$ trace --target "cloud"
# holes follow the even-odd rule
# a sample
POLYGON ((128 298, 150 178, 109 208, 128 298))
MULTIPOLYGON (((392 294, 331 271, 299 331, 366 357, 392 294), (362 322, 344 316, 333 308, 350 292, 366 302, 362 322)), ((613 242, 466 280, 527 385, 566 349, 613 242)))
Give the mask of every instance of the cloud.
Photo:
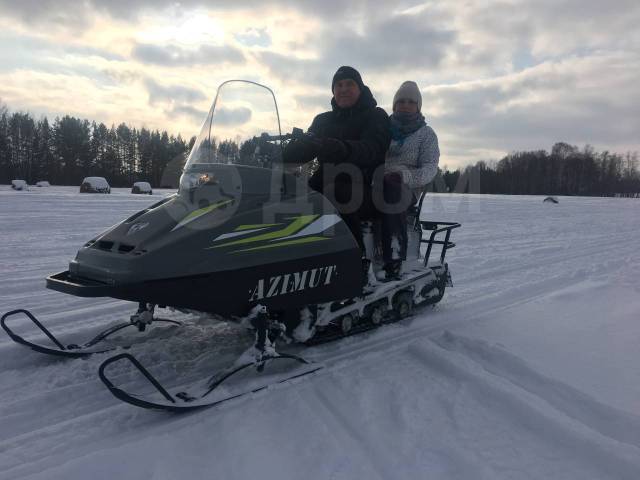
POLYGON ((468 2, 463 9, 455 2, 447 2, 442 4, 455 25, 459 38, 455 51, 455 58, 462 70, 469 66, 482 69, 485 74, 506 73, 510 70, 519 70, 551 60, 558 60, 561 56, 599 52, 603 49, 614 50, 640 48, 640 30, 636 29, 640 18, 640 3, 634 0, 618 0, 612 4, 594 0, 541 0, 534 2, 523 0, 492 0, 484 2, 468 2))
POLYGON ((76 69, 86 68, 89 62, 95 60, 111 62, 120 62, 126 60, 121 55, 102 48, 86 45, 81 45, 64 42, 51 42, 44 38, 4 29, 0 34, 0 54, 2 58, 0 65, 0 71, 8 72, 17 69, 49 70, 62 69, 69 71, 76 69), (81 62, 86 65, 80 66, 81 62))
POLYGON ((0 13, 9 17, 20 20, 24 24, 28 25, 45 24, 50 26, 70 28, 76 30, 83 30, 89 27, 91 23, 92 9, 90 5, 86 2, 76 2, 72 0, 22 0, 18 2, 10 0, 0 0, 0 13))
POLYGON ((267 47, 271 45, 271 37, 265 28, 255 29, 257 28, 247 28, 244 32, 233 35, 237 41, 246 46, 250 47, 254 46, 267 47))
POLYGON ((250 121, 252 114, 251 109, 244 107, 239 107, 237 108, 216 108, 213 119, 213 122, 220 125, 229 126, 241 125, 250 121))
POLYGON ((245 58, 242 52, 238 49, 230 45, 220 46, 202 45, 195 49, 186 49, 173 45, 169 45, 162 47, 157 45, 136 43, 132 51, 132 58, 145 63, 172 67, 188 66, 207 65, 223 63, 245 63, 245 58))
POLYGON ((187 117, 195 122, 202 122, 207 114, 207 112, 188 105, 177 105, 170 109, 165 111, 167 115, 171 117, 182 116, 187 117))
POLYGON ((162 86, 149 77, 143 82, 149 94, 149 103, 153 105, 157 102, 163 101, 175 103, 192 103, 202 101, 208 97, 200 90, 179 85, 162 86))
POLYGON ((71 54, 88 57, 99 57, 105 60, 112 61, 117 61, 121 62, 127 59, 121 55, 102 48, 93 47, 89 46, 82 46, 70 45, 63 48, 65 51, 71 54))
POLYGON ((286 80, 293 80, 300 83, 312 84, 317 86, 326 85, 327 90, 330 91, 331 78, 336 68, 330 69, 324 66, 323 62, 315 59, 305 59, 270 51, 256 53, 256 57, 262 65, 264 65, 273 76, 286 80))
MULTIPOLYGON (((137 20, 141 13, 151 11, 155 12, 169 8, 177 8, 181 10, 193 8, 212 8, 211 2, 204 0, 183 0, 178 3, 173 0, 85 0, 81 2, 74 0, 21 0, 17 2, 13 0, 0 0, 0 11, 27 24, 45 23, 63 25, 70 27, 87 28, 90 24, 90 18, 97 12, 105 13, 115 19, 133 21, 137 20)), ((337 14, 346 17, 361 12, 385 11, 389 4, 384 0, 360 0, 348 2, 341 0, 236 0, 232 2, 216 2, 215 10, 222 11, 254 10, 260 7, 271 7, 276 9, 297 10, 309 15, 335 19, 337 14)), ((412 0, 397 1, 396 9, 412 5, 412 0)))
POLYGON ((295 96, 296 105, 302 108, 325 109, 331 108, 331 96, 329 92, 323 94, 307 94, 299 95, 295 96))
POLYGON ((575 57, 559 62, 548 62, 518 73, 483 81, 473 81, 455 85, 430 88, 423 92, 423 108, 437 131, 445 132, 454 138, 457 146, 477 147, 481 145, 485 148, 501 151, 547 148, 559 140, 579 144, 590 143, 608 147, 623 143, 633 137, 633 132, 640 131, 640 92, 637 88, 637 79, 640 75, 640 53, 602 55, 585 58, 575 57))
MULTIPOLYGON (((61 114, 82 108, 85 116, 120 121, 136 118, 151 125, 192 133, 193 124, 201 122, 209 95, 221 81, 230 78, 248 78, 271 86, 277 93, 283 124, 307 127, 315 114, 329 109, 331 76, 340 65, 350 64, 359 69, 381 105, 388 106, 397 87, 406 79, 415 80, 423 88, 424 112, 441 140, 442 163, 458 165, 514 150, 548 148, 557 140, 611 149, 639 149, 640 90, 636 86, 640 73, 640 1, 626 0, 605 3, 600 0, 488 0, 481 2, 434 0, 418 4, 413 0, 391 3, 381 0, 239 0, 224 2, 157 0, 20 0, 0 0, 0 94, 13 109, 30 108, 61 114)), ((227 112, 229 123, 260 118, 257 110, 248 113, 227 112)))
POLYGON ((337 35, 329 37, 323 49, 324 59, 344 59, 344 63, 358 65, 362 68, 382 70, 391 70, 399 68, 434 68, 444 59, 447 50, 457 39, 454 31, 436 27, 429 22, 426 15, 399 14, 380 21, 375 21, 365 25, 364 32, 360 33, 347 29, 340 29, 337 35))
POLYGON ((272 50, 256 53, 255 58, 268 69, 270 74, 286 82, 293 81, 297 83, 321 87, 329 92, 332 75, 340 65, 352 65, 362 73, 365 83, 373 76, 380 76, 386 73, 402 73, 406 75, 422 70, 435 68, 446 58, 448 51, 454 47, 457 37, 456 31, 447 28, 434 26, 429 20, 429 14, 422 12, 415 14, 395 14, 379 19, 374 16, 364 16, 361 27, 357 29, 346 20, 338 18, 322 27, 307 40, 308 44, 315 48, 315 55, 300 56, 295 54, 284 54, 280 51, 272 50))

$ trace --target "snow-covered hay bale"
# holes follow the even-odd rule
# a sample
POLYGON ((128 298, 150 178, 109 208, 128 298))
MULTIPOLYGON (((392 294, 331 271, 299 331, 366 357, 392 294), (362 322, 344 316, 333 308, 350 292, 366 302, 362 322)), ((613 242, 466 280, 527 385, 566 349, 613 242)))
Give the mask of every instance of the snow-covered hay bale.
POLYGON ((15 179, 11 181, 11 188, 18 191, 23 190, 28 190, 28 186, 26 181, 24 180, 15 179))
POLYGON ((37 187, 49 187, 51 186, 49 182, 47 181, 38 181, 36 184, 37 187))
POLYGON ((545 203, 549 203, 558 204, 559 202, 557 198, 552 196, 548 196, 542 201, 545 203))
POLYGON ((80 193, 110 193, 110 187, 107 181, 104 177, 85 177, 80 187, 80 193))
POLYGON ((151 195, 152 193, 152 189, 150 183, 141 181, 139 182, 135 182, 133 185, 131 192, 133 194, 147 194, 151 195))

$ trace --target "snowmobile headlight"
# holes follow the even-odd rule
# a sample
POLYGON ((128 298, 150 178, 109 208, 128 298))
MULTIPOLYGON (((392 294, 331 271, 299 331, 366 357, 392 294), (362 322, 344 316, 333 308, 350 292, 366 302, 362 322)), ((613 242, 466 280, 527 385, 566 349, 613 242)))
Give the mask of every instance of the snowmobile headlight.
POLYGON ((201 173, 198 179, 198 185, 215 184, 217 184, 217 181, 214 175, 212 174, 207 173, 203 173, 202 175, 201 173))
POLYGON ((203 185, 208 185, 217 184, 218 182, 214 174, 208 173, 184 173, 181 178, 180 183, 180 190, 189 190, 197 188, 203 185))

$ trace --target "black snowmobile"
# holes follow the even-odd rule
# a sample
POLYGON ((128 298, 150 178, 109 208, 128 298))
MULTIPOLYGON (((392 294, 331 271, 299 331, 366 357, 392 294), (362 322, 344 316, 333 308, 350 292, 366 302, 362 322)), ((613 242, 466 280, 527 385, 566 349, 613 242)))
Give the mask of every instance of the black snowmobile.
MULTIPOLYGON (((47 277, 47 288, 82 297, 110 297, 137 302, 140 307, 128 322, 112 327, 83 345, 64 345, 25 309, 9 312, 2 317, 1 325, 15 341, 43 353, 78 357, 109 350, 100 348, 99 343, 115 332, 132 325, 142 331, 153 322, 173 322, 155 318, 155 307, 171 307, 178 310, 208 312, 246 324, 255 330, 254 352, 194 390, 172 395, 132 356, 125 353, 106 360, 99 369, 100 378, 118 398, 139 406, 181 410, 219 403, 220 399, 210 400, 210 393, 231 377, 254 366, 259 371, 278 360, 294 361, 300 368, 286 370, 276 381, 307 374, 320 368, 298 356, 278 353, 275 348, 276 340, 316 343, 366 330, 384 322, 408 316, 415 305, 438 303, 451 279, 444 255, 454 245, 449 238, 457 223, 419 221, 423 196, 409 218, 409 255, 400 280, 378 283, 374 274, 381 269, 375 223, 369 222, 364 226, 367 257, 372 260, 371 283, 362 286, 362 252, 343 220, 325 197, 309 188, 302 168, 282 165, 282 146, 303 133, 295 128, 292 134, 282 135, 275 96, 269 88, 249 81, 235 80, 223 83, 186 162, 177 193, 137 213, 84 244, 66 271, 47 277), (131 361, 158 391, 157 398, 139 398, 115 386, 106 375, 106 367, 121 360, 131 361), (14 333, 7 324, 8 317, 23 313, 55 344, 55 348, 31 342, 14 333), (440 247, 439 260, 430 263, 431 250, 436 245, 440 247), (426 255, 420 255, 421 245, 426 243, 426 255), (429 238, 423 238, 423 231, 430 232, 429 238)), ((265 388, 263 384, 249 390, 265 388)))

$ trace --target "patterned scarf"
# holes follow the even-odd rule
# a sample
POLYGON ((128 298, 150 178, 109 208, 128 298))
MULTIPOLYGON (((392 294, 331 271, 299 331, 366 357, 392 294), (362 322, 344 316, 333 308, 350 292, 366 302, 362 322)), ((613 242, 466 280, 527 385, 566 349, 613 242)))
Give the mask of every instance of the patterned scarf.
POLYGON ((413 113, 397 112, 390 115, 391 135, 392 139, 398 143, 398 145, 402 145, 407 137, 424 126, 426 124, 425 117, 419 112, 413 113))

